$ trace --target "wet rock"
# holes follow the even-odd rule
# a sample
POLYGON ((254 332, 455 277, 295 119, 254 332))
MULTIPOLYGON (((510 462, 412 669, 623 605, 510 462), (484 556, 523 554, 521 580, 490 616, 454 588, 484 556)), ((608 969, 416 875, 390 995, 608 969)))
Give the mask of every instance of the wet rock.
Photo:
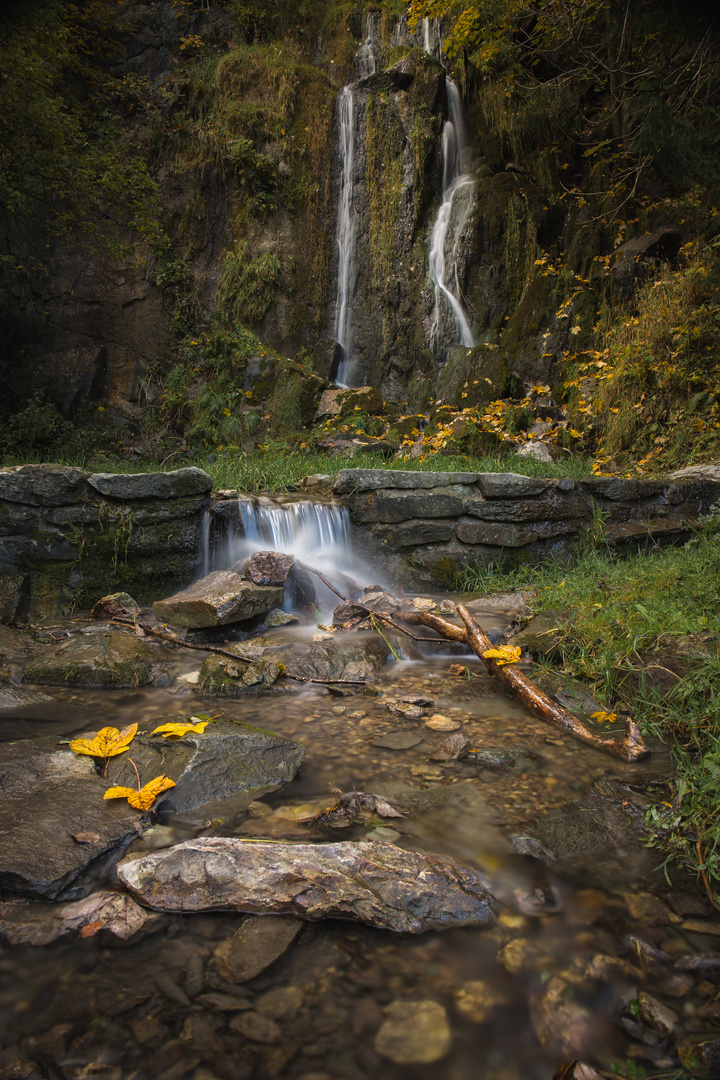
POLYGON ((48 463, 37 464, 16 466, 0 469, 0 499, 32 506, 66 506, 82 502, 88 496, 85 482, 89 474, 78 468, 48 463))
POLYGON ((246 919, 238 931, 221 944, 214 952, 213 963, 223 977, 233 983, 242 983, 253 979, 283 954, 295 939, 302 928, 302 922, 296 918, 274 917, 265 917, 258 915, 246 919))
POLYGON ((395 715, 408 719, 423 719, 427 714, 427 709, 411 702, 396 701, 386 703, 386 707, 389 712, 395 715))
POLYGON ((437 748, 430 757, 430 760, 437 761, 451 761, 458 760, 465 756, 470 745, 470 740, 458 732, 447 737, 437 748))
POLYGON ((302 990, 294 985, 285 987, 277 987, 260 996, 256 1001, 257 1011, 276 1020, 293 1019, 298 1013, 304 1002, 304 995, 302 990))
POLYGON ((689 1071, 699 1069, 704 1071, 708 1077, 720 1077, 720 1040, 712 1038, 704 1038, 697 1035, 694 1040, 686 1039, 678 1048, 678 1056, 681 1062, 689 1071))
POLYGON ((674 1034, 679 1018, 677 1013, 648 993, 641 991, 638 995, 638 1002, 642 1018, 647 1025, 663 1037, 667 1038, 674 1034))
POLYGON ((161 992, 169 1001, 186 1008, 190 1006, 190 1000, 185 992, 167 973, 159 972, 154 979, 156 985, 161 992))
POLYGON ((54 906, 11 903, 0 904, 0 934, 10 945, 45 945, 72 932, 87 931, 81 936, 92 936, 101 931, 124 942, 161 929, 167 924, 162 916, 141 907, 126 894, 102 891, 78 901, 54 906))
POLYGON ((196 1002, 215 1012, 228 1012, 232 1013, 251 1010, 253 1006, 247 998, 243 998, 220 992, 211 992, 200 995, 196 1002))
POLYGON ((225 666, 225 673, 233 678, 239 678, 245 686, 269 686, 274 684, 278 678, 285 670, 285 666, 280 660, 261 660, 256 663, 242 666, 236 662, 230 660, 225 666))
POLYGON ((291 624, 298 621, 297 616, 278 608, 271 611, 266 615, 264 620, 266 627, 275 628, 291 624))
POLYGON ((336 641, 331 638, 316 642, 277 642, 270 640, 245 642, 238 646, 238 651, 253 661, 267 660, 280 661, 285 665, 287 676, 326 682, 362 682, 372 679, 384 665, 390 653, 389 647, 380 636, 357 635, 349 641, 336 641))
POLYGON ((284 585, 287 580, 289 573, 295 562, 294 556, 272 551, 253 553, 244 565, 244 576, 255 584, 263 586, 275 586, 284 585))
POLYGON ((433 1000, 419 1001, 396 1001, 387 1006, 385 1019, 376 1036, 374 1044, 378 1053, 397 1064, 429 1064, 441 1060, 449 1053, 452 1043, 452 1036, 446 1011, 443 1006, 433 1000))
POLYGON ((94 604, 91 613, 94 618, 103 619, 110 619, 120 617, 131 617, 137 614, 141 609, 139 604, 126 592, 118 592, 104 596, 94 604))
MULTIPOLYGON (((154 728, 168 722, 188 721, 188 716, 177 715, 157 718, 143 724, 132 745, 132 756, 141 778, 166 775, 175 781, 175 786, 167 791, 158 802, 163 808, 186 816, 199 809, 203 818, 220 817, 228 821, 245 810, 248 804, 293 779, 303 763, 305 752, 304 746, 261 729, 232 720, 214 720, 202 734, 191 731, 181 739, 167 740, 147 733, 154 728)), ((135 773, 129 761, 121 756, 111 759, 106 785, 136 786, 135 773)))
POLYGON ((0 682, 0 710, 27 708, 52 702, 53 698, 47 694, 29 690, 0 682))
POLYGON ((571 989, 565 981, 553 975, 538 994, 530 996, 530 1012, 532 1024, 539 1041, 544 1047, 555 1047, 565 1055, 572 1056, 582 1052, 589 1040, 591 1016, 589 1012, 574 1000, 571 989))
POLYGON ((196 1014, 187 1017, 179 1038, 191 1049, 203 1057, 212 1060, 224 1054, 224 1043, 208 1019, 203 1014, 196 1014))
POLYGON ((187 467, 172 471, 130 474, 96 473, 88 476, 88 484, 100 493, 122 501, 146 499, 168 499, 185 497, 209 493, 212 488, 212 478, 198 467, 187 467))
POLYGON ((146 645, 131 634, 120 632, 108 632, 87 636, 79 635, 68 638, 27 665, 24 676, 26 681, 48 685, 68 685, 109 688, 128 688, 152 684, 167 685, 169 678, 168 667, 158 662, 155 653, 146 645))
POLYGON ((161 622, 188 629, 211 627, 242 621, 267 612, 281 605, 284 597, 283 587, 257 585, 242 578, 234 571, 214 571, 179 593, 155 603, 153 607, 155 617, 161 622))
POLYGON ((57 747, 57 738, 47 737, 0 745, 0 789, 4 793, 0 805, 0 887, 9 893, 47 900, 78 895, 80 878, 88 868, 135 836, 139 813, 120 800, 104 801, 103 794, 109 784, 96 773, 92 759, 57 747), (93 832, 100 838, 93 844, 79 843, 72 837, 84 832, 93 832))
POLYGON ((460 722, 449 717, 439 714, 435 714, 425 721, 425 726, 433 730, 449 732, 456 731, 462 726, 460 722))
POLYGON ((409 749, 417 745, 423 741, 423 736, 405 732, 396 732, 377 737, 372 740, 372 745, 376 747, 397 750, 402 750, 409 749))
POLYGON ((720 953, 704 953, 685 956, 675 961, 675 967, 681 971, 691 971, 699 972, 712 971, 720 969, 720 953))
POLYGON ((401 604, 393 594, 379 586, 375 585, 366 587, 358 599, 366 608, 373 612, 387 613, 391 614, 400 610, 401 604))
POLYGON ((254 1011, 246 1011, 235 1017, 230 1023, 230 1030, 252 1041, 270 1044, 279 1042, 282 1037, 282 1032, 277 1023, 270 1017, 254 1011))
POLYGON ((471 761, 480 765, 484 768, 497 769, 526 769, 530 763, 538 760, 538 755, 524 747, 510 747, 505 749, 488 747, 486 748, 476 748, 469 751, 466 756, 471 761))
POLYGON ((463 984, 455 993, 455 1005, 462 1018, 478 1024, 484 1023, 495 1009, 509 1004, 508 998, 496 987, 481 980, 471 980, 463 984))
POLYGON ((326 918, 352 919, 393 930, 417 933, 460 925, 484 925, 494 917, 495 902, 477 872, 456 863, 381 843, 302 844, 246 843, 233 838, 211 837, 188 841, 175 847, 122 862, 118 868, 119 879, 142 901, 159 910, 188 911, 226 909, 254 912, 293 914, 311 920, 326 918))
POLYGON ((660 898, 651 893, 644 891, 629 893, 626 897, 626 902, 631 916, 634 922, 650 926, 665 924, 671 922, 671 914, 667 904, 660 898))

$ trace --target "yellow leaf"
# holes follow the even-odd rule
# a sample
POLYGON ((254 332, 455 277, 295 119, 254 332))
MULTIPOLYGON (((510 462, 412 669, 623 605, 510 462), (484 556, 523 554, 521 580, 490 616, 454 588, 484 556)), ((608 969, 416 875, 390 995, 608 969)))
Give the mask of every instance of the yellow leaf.
POLYGON ((484 659, 494 659, 498 666, 503 666, 515 663, 521 658, 521 648, 516 646, 506 645, 502 645, 485 651, 482 655, 484 659))
POLYGON ((598 711, 591 714, 591 718, 600 722, 607 722, 614 723, 617 719, 617 714, 613 712, 598 711))
POLYGON ((111 727, 107 727, 100 730, 94 739, 78 739, 71 741, 69 745, 70 749, 76 753, 105 758, 119 754, 127 750, 137 730, 137 722, 121 730, 111 727))
POLYGON ((174 781, 164 775, 154 779, 142 787, 139 791, 134 789, 120 786, 111 787, 104 793, 104 799, 127 798, 130 805, 141 810, 148 810, 159 794, 175 785, 174 781))
POLYGON ((207 725, 208 721, 202 721, 195 724, 185 722, 169 723, 160 726, 152 731, 151 735, 158 734, 162 734, 165 739, 172 736, 182 737, 191 731, 199 733, 203 733, 207 725))

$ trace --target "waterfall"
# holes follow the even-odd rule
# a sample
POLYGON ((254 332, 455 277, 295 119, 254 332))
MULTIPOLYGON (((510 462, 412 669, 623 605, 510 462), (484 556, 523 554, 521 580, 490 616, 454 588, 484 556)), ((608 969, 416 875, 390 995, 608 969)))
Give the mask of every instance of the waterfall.
POLYGON ((340 188, 337 221, 337 241, 339 256, 334 337, 342 348, 342 356, 337 375, 337 385, 346 386, 352 385, 353 369, 353 350, 351 316, 351 300, 355 274, 355 222, 353 212, 354 130, 354 101, 352 89, 346 85, 338 98, 340 169, 340 188))
POLYGON ((378 13, 368 13, 366 21, 365 37, 356 54, 356 63, 359 79, 365 78, 376 73, 379 65, 379 51, 377 43, 380 36, 380 19, 378 13))
POLYGON ((426 53, 430 56, 435 58, 441 63, 443 62, 442 49, 442 40, 440 19, 436 18, 425 18, 422 23, 423 37, 423 45, 426 53))
POLYGON ((444 353, 448 344, 460 344, 467 347, 474 347, 474 339, 459 298, 460 292, 457 267, 457 245, 471 208, 470 196, 474 185, 473 177, 462 170, 466 167, 466 150, 462 117, 462 103, 457 85, 446 76, 446 84, 450 116, 444 126, 442 141, 443 159, 443 181, 442 202, 430 238, 429 273, 435 287, 435 304, 430 339, 434 351, 444 353), (448 342, 449 335, 441 324, 446 314, 450 314, 455 340, 448 342), (451 258, 448 265, 446 261, 446 246, 450 247, 451 258), (461 211, 454 210, 457 202, 461 211), (443 310, 449 304, 449 313, 443 310))
POLYGON ((350 549, 350 518, 346 507, 304 501, 283 505, 257 503, 247 498, 239 501, 239 514, 245 535, 235 540, 237 554, 231 550, 230 555, 238 558, 258 550, 273 550, 292 554, 303 561, 322 560, 328 565, 345 560, 350 549))

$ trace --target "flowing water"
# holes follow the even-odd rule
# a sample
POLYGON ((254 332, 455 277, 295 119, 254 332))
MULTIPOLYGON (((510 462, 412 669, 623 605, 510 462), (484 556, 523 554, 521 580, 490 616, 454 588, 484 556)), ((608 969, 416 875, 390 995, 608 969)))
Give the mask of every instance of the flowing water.
POLYGON ((338 271, 334 336, 342 348, 342 356, 337 375, 337 383, 341 386, 353 385, 354 375, 353 348, 351 314, 351 300, 355 283, 355 223, 353 201, 354 185, 355 131, 355 106, 352 87, 346 86, 339 96, 337 106, 339 130, 340 182, 336 239, 338 250, 338 271))
MULTIPOLYGON (((537 817, 568 804, 600 776, 631 778, 643 773, 553 732, 484 678, 449 678, 447 658, 388 664, 377 681, 376 694, 337 698, 314 686, 289 695, 230 699, 202 698, 182 680, 199 661, 171 650, 176 679, 169 688, 127 692, 52 690, 59 703, 53 720, 38 718, 21 731, 12 717, 3 720, 3 738, 30 737, 36 732, 57 734, 191 711, 206 711, 260 726, 305 744, 307 761, 296 779, 233 827, 236 835, 293 841, 376 838, 458 859, 484 873, 502 904, 496 926, 410 936, 337 921, 307 925, 285 955, 247 984, 219 985, 209 963, 213 950, 239 927, 242 916, 228 913, 174 917, 154 935, 127 947, 113 947, 97 939, 65 941, 41 948, 11 947, 0 953, 0 1076, 78 1080, 169 1080, 186 1075, 194 1080, 283 1077, 305 1080, 405 1080, 443 1076, 463 1080, 548 1080, 561 1059, 577 1056, 606 1067, 632 1056, 651 1070, 664 1051, 635 1040, 617 1024, 620 1002, 637 996, 639 988, 667 994, 689 1028, 705 1029, 719 1018, 708 979, 674 986, 664 972, 642 969, 628 944, 628 933, 644 938, 673 958, 712 945, 656 898, 636 890, 644 866, 628 866, 612 881, 598 874, 565 876, 514 853, 512 841, 537 817), (444 734, 387 712, 386 700, 404 692, 429 696, 477 747, 523 746, 529 754, 519 769, 488 769, 466 761, 428 767, 428 756, 444 734), (446 1010, 451 1036, 447 1054, 432 1065, 394 1063, 376 1049, 376 1037, 390 1005, 397 1002, 433 1001, 446 1010), (407 817, 320 832, 304 823, 310 813, 333 804, 333 789, 377 792, 408 808, 407 817), (401 752, 374 745, 380 737, 399 731, 418 736, 417 744, 401 752), (18 1058, 37 1071, 11 1071, 18 1058), (235 1018, 244 1015, 254 1036, 235 1018)), ((189 836, 167 816, 134 844, 137 851, 161 847, 189 836)), ((501 628, 504 616, 487 612, 481 616, 486 629, 501 628)), ((223 834, 222 822, 206 823, 202 835, 223 834)), ((468 669, 479 675, 479 662, 470 659, 468 669)))
POLYGON ((465 141, 461 99, 458 87, 451 79, 446 78, 449 116, 443 131, 443 186, 442 201, 430 238, 429 273, 435 287, 435 306, 430 337, 431 347, 441 361, 445 359, 448 346, 454 343, 473 348, 474 340, 470 326, 462 305, 457 265, 457 248, 471 209, 474 180, 466 170, 467 147, 465 141))

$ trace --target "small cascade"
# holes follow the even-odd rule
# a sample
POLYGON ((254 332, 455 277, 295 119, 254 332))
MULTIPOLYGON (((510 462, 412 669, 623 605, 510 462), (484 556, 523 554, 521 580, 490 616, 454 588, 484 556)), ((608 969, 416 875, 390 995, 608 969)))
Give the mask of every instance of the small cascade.
POLYGON ((473 177, 465 171, 467 154, 462 119, 462 104, 458 86, 446 76, 449 117, 444 127, 442 140, 443 160, 443 183, 442 202, 430 238, 429 274, 435 286, 435 306, 430 337, 431 348, 439 360, 444 360, 448 346, 458 343, 466 347, 473 347, 475 343, 468 321, 459 298, 460 294, 457 267, 457 245, 472 206, 473 177))
POLYGON ((427 54, 442 63, 443 59, 442 52, 442 40, 440 19, 436 18, 426 18, 422 20, 423 46, 427 54))
POLYGON ((403 47, 407 42, 409 34, 407 22, 407 15, 399 15, 393 33, 393 47, 403 47))
POLYGON ((369 12, 366 19, 365 37, 358 49, 356 56, 356 66, 359 79, 374 75, 380 66, 380 43, 381 39, 380 22, 380 17, 378 13, 369 12))
POLYGON ((340 186, 336 234, 339 256, 334 337, 342 348, 342 356, 337 375, 337 384, 346 387, 353 384, 353 349, 351 315, 351 302, 355 276, 355 221, 353 212, 354 152, 355 127, 354 118, 354 99, 351 87, 346 86, 339 95, 338 103, 340 171, 340 186))

